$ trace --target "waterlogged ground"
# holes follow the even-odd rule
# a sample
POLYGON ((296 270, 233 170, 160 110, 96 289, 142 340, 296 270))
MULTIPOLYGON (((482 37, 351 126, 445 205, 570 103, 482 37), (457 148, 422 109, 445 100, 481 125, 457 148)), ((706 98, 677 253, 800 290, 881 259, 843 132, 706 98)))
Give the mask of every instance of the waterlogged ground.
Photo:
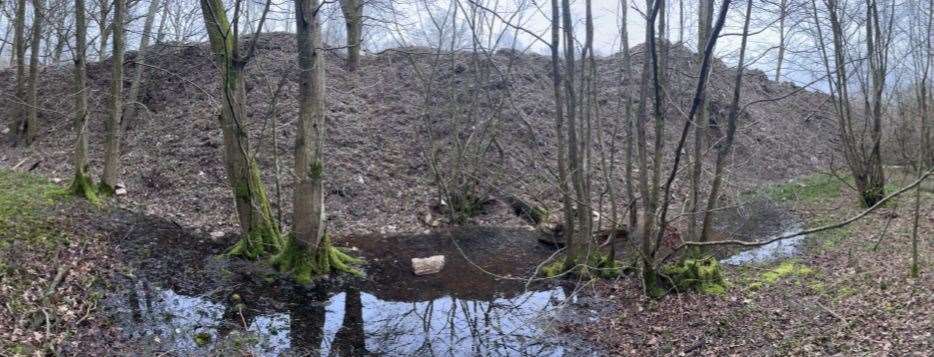
POLYGON ((528 282, 520 277, 529 276, 537 263, 553 252, 537 243, 534 231, 475 227, 424 235, 351 238, 343 242, 354 253, 367 259, 365 279, 347 277, 306 286, 294 285, 261 265, 221 257, 225 242, 213 242, 181 232, 168 223, 127 215, 114 221, 130 220, 121 246, 136 269, 119 278, 119 288, 105 300, 109 312, 121 331, 123 340, 145 353, 175 355, 249 353, 265 356, 318 354, 327 355, 478 355, 535 356, 598 355, 596 348, 558 334, 555 318, 575 315, 563 312, 577 308, 570 290, 560 286, 528 282), (447 255, 448 263, 442 273, 424 278, 412 275, 408 257, 428 253, 447 255), (518 259, 506 265, 500 259, 518 259), (462 249, 467 256, 455 255, 462 249))

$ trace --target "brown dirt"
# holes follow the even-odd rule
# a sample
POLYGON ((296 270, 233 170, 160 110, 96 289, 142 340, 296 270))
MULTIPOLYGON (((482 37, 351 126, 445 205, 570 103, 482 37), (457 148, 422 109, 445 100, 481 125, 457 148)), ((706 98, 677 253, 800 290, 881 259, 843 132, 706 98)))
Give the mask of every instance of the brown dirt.
MULTIPOLYGON (((426 125, 431 125, 436 133, 451 135, 451 123, 440 117, 429 123, 421 115, 425 96, 415 68, 426 69, 433 63, 423 48, 402 48, 365 58, 357 74, 343 71, 338 53, 328 54, 327 190, 328 228, 337 235, 423 231, 426 227, 421 218, 438 200, 424 152, 427 146, 426 125)), ((236 232, 237 228, 221 158, 220 133, 215 120, 217 76, 205 44, 170 43, 152 47, 151 64, 159 69, 147 69, 140 101, 150 111, 131 125, 125 139, 123 178, 131 194, 118 200, 127 208, 166 218, 197 230, 236 232)), ((500 52, 492 58, 504 73, 478 85, 493 96, 509 96, 502 111, 497 139, 506 154, 488 153, 483 183, 496 193, 513 194, 543 204, 559 214, 554 182, 554 137, 548 58, 500 52)), ((743 115, 729 189, 739 191, 753 183, 782 180, 808 172, 830 160, 832 154, 825 139, 834 127, 822 109, 827 97, 783 83, 770 82, 761 72, 751 71, 744 82, 744 103, 756 102, 743 115)), ((258 56, 248 67, 248 95, 253 122, 249 125, 273 202, 277 204, 273 178, 271 97, 282 74, 290 75, 276 109, 283 180, 281 195, 285 222, 289 222, 291 184, 288 173, 291 166, 297 87, 294 78, 294 40, 289 34, 262 34, 257 49, 258 56)), ((41 162, 37 170, 48 177, 70 178, 71 125, 71 67, 43 67, 40 81, 43 133, 31 149, 0 147, 0 165, 41 162)), ((619 108, 621 95, 636 95, 636 83, 619 86, 618 57, 599 59, 601 116, 616 150, 622 149, 619 108)), ((89 64, 92 168, 101 167, 102 122, 105 114, 110 63, 106 61, 89 64)), ((682 47, 672 49, 672 102, 686 111, 693 86, 691 53, 682 47)), ((440 84, 470 93, 468 54, 458 53, 437 63, 440 84)), ((715 62, 709 97, 715 118, 725 115, 733 70, 715 62)), ((475 224, 523 226, 522 222, 507 215, 474 220, 475 224)), ((12 71, 0 72, 1 91, 11 94, 12 71)), ((673 141, 681 119, 670 120, 667 140, 673 141)), ((680 180, 674 191, 675 202, 685 195, 680 180)), ((0 113, 10 113, 11 101, 0 102, 0 113)), ((128 55, 127 70, 133 72, 132 53, 128 55)), ((10 116, 0 116, 0 126, 5 126, 10 116)), ((668 115, 679 118, 673 106, 668 115)), ((634 54, 638 68, 640 48, 634 54)), ((437 95, 435 106, 445 99, 437 95)))
MULTIPOLYGON (((890 206, 872 214, 844 231, 835 231, 810 238, 805 254, 790 260, 814 270, 810 274, 783 277, 774 283, 757 286, 763 274, 781 263, 726 268, 726 275, 731 285, 724 296, 689 294, 671 295, 659 301, 648 300, 640 294, 638 282, 631 279, 601 285, 595 298, 601 308, 598 322, 574 324, 571 330, 619 355, 853 355, 928 355, 934 345, 934 325, 931 313, 934 309, 934 281, 930 276, 931 262, 923 261, 922 276, 915 279, 908 276, 910 261, 910 233, 912 198, 904 196, 890 206), (891 225, 883 236, 883 226, 891 218, 891 225)), ((858 212, 851 197, 845 194, 837 198, 816 203, 795 205, 796 214, 823 222, 842 220, 858 212)), ((929 234, 934 228, 934 196, 927 194, 923 202, 921 224, 921 257, 929 257, 933 252, 929 234)))

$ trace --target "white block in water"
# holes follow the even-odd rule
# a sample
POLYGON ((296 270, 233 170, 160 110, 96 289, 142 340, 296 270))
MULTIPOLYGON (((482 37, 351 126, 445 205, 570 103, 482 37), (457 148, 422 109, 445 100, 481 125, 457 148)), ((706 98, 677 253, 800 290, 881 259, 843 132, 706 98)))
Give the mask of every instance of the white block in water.
POLYGON ((436 255, 425 258, 413 258, 411 259, 413 271, 416 275, 426 275, 438 273, 442 270, 445 264, 445 255, 436 255))

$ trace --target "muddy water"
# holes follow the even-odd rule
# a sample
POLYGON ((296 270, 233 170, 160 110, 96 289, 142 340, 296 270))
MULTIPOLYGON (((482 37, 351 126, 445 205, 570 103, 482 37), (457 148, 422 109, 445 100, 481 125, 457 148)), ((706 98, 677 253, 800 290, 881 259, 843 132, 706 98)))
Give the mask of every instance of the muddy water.
MULTIPOLYGON (((806 227, 803 221, 783 205, 764 198, 759 198, 724 211, 718 215, 718 230, 722 233, 720 237, 724 239, 738 239, 754 241, 764 241, 777 237, 801 231, 806 227)), ((804 235, 770 243, 762 246, 737 250, 729 250, 721 253, 721 263, 731 265, 739 265, 770 262, 791 257, 799 253, 804 248, 804 244, 808 237, 804 235)))
POLYGON ((210 242, 208 238, 188 233, 171 224, 143 217, 123 216, 113 222, 128 222, 114 234, 132 270, 116 280, 115 285, 105 304, 128 346, 144 355, 233 355, 245 352, 263 356, 294 355, 415 355, 554 356, 599 354, 592 347, 558 334, 555 327, 573 313, 575 299, 561 286, 533 284, 527 287, 521 277, 530 275, 534 266, 553 252, 537 243, 534 231, 474 226, 424 235, 348 237, 335 242, 367 260, 365 278, 341 278, 319 281, 310 286, 298 286, 261 263, 223 258, 220 254, 231 242, 210 242), (440 274, 419 277, 412 274, 408 261, 413 257, 444 254, 449 260, 440 274))

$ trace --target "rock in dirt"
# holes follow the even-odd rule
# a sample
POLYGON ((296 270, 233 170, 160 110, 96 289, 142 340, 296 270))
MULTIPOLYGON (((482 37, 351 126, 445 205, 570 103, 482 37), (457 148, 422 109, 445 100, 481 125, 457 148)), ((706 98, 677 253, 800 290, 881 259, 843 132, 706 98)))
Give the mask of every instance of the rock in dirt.
POLYGON ((418 276, 434 274, 440 272, 443 268, 445 264, 445 255, 436 255, 425 258, 412 258, 411 260, 414 274, 418 276))
POLYGON ((225 236, 225 232, 221 231, 214 231, 210 233, 210 237, 215 240, 222 238, 225 236))
POLYGON ((120 188, 115 189, 114 194, 117 196, 123 196, 127 195, 128 191, 124 188, 120 187, 120 188))

